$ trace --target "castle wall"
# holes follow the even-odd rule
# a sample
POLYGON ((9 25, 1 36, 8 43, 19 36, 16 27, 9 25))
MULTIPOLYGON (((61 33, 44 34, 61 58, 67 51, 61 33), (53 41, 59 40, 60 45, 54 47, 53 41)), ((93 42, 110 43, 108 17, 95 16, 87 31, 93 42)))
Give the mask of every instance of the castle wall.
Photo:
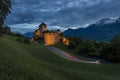
POLYGON ((39 30, 38 28, 34 33, 34 35, 32 39, 30 40, 32 41, 36 41, 42 39, 40 40, 44 40, 44 44, 47 45, 54 45, 54 44, 59 42, 60 41, 64 41, 62 42, 66 45, 69 45, 69 40, 65 38, 64 37, 63 33, 62 36, 60 30, 50 30, 52 31, 47 30, 47 25, 43 23, 42 22, 39 26, 39 30))
POLYGON ((34 33, 33 39, 34 38, 36 40, 38 40, 40 38, 41 32, 38 30, 37 29, 34 33))
POLYGON ((44 33, 44 41, 45 45, 53 45, 58 42, 59 42, 59 35, 56 33, 44 33))

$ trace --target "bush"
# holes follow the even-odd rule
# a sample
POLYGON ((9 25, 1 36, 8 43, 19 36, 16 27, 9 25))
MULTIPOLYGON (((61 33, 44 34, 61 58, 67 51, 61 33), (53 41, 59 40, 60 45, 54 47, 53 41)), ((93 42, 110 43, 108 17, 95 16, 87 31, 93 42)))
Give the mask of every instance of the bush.
POLYGON ((74 41, 76 46, 76 47, 82 43, 82 39, 79 37, 77 37, 71 36, 69 39, 70 42, 74 41))
POLYGON ((107 60, 107 61, 114 62, 120 62, 120 45, 118 46, 115 45, 111 43, 105 45, 103 45, 100 51, 101 57, 107 60))
POLYGON ((68 38, 70 39, 69 40, 70 42, 68 48, 73 49, 74 49, 82 43, 82 39, 80 37, 76 37, 72 36, 68 38))
POLYGON ((69 49, 75 49, 76 48, 76 44, 75 41, 71 41, 68 46, 69 49))
POLYGON ((86 41, 84 42, 76 48, 77 53, 90 56, 98 56, 98 54, 96 53, 98 53, 97 50, 97 49, 94 44, 90 41, 86 41))
POLYGON ((86 55, 86 50, 84 46, 80 45, 76 48, 76 52, 79 54, 86 55))
POLYGON ((79 54, 90 56, 101 57, 106 60, 112 62, 120 62, 120 35, 119 35, 114 38, 109 42, 99 42, 88 40, 86 41, 82 41, 80 38, 72 37, 69 38, 70 42, 69 46, 68 47, 69 49, 73 49, 73 51, 77 52, 79 54))

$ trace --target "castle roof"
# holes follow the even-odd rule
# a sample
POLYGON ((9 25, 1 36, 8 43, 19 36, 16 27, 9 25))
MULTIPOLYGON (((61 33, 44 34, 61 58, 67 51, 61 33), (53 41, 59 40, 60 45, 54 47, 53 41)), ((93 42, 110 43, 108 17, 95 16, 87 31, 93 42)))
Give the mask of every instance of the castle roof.
POLYGON ((48 31, 44 31, 44 33, 58 33, 59 35, 60 31, 56 30, 46 30, 48 31))
POLYGON ((47 26, 45 23, 41 23, 39 26, 39 27, 43 26, 47 26))

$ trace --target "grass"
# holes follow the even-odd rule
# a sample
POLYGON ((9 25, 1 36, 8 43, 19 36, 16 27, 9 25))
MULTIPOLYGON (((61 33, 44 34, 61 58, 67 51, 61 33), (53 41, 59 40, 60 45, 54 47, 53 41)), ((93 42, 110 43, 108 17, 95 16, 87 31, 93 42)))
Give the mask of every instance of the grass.
POLYGON ((12 36, 4 35, 2 36, 4 37, 0 37, 0 80, 120 80, 120 65, 118 64, 105 64, 107 65, 101 64, 102 65, 90 64, 78 63, 66 60, 53 53, 44 47, 43 45, 39 45, 34 43, 28 44, 24 44, 16 41, 17 38, 12 36))

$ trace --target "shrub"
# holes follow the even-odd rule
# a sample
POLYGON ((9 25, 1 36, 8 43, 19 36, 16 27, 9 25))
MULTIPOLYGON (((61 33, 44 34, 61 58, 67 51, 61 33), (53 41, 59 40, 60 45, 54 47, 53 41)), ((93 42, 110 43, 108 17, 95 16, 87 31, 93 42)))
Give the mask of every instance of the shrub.
POLYGON ((79 54, 86 55, 86 50, 84 46, 80 45, 76 48, 76 52, 79 54))
POLYGON ((114 62, 120 62, 120 44, 116 44, 118 45, 111 43, 110 43, 103 45, 101 48, 100 53, 101 57, 107 60, 107 61, 114 62))
POLYGON ((82 39, 80 37, 76 37, 72 36, 68 39, 71 41, 74 41, 76 45, 76 47, 82 43, 82 39))
POLYGON ((84 42, 76 48, 77 53, 86 55, 91 56, 98 56, 97 53, 97 49, 94 44, 90 41, 86 41, 84 42))
POLYGON ((76 44, 75 41, 71 41, 68 46, 69 49, 75 49, 76 48, 76 44))
POLYGON ((70 42, 68 48, 73 49, 74 49, 82 43, 82 39, 80 37, 76 37, 72 36, 68 38, 70 39, 69 40, 70 42))

